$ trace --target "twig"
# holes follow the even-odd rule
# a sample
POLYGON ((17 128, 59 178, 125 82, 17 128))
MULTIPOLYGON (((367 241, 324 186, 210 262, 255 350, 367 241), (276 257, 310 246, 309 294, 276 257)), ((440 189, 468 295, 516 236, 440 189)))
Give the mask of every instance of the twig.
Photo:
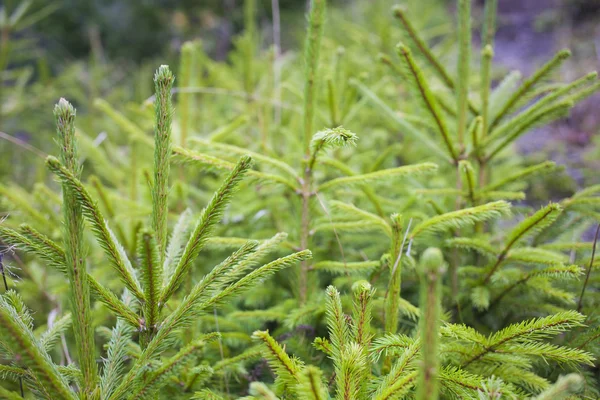
POLYGON ((592 250, 592 254, 588 268, 586 272, 586 276, 578 304, 577 311, 580 312, 583 304, 583 299, 585 292, 590 276, 595 256, 596 246, 598 239, 600 231, 600 223, 596 230, 592 250))

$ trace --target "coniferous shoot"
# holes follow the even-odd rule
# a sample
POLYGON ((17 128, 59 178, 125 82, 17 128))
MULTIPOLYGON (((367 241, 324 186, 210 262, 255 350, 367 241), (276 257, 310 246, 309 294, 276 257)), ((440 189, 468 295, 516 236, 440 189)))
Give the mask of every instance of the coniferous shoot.
POLYGON ((161 258, 161 266, 164 259, 163 256, 166 249, 167 235, 167 229, 169 178, 171 150, 171 127, 173 112, 171 91, 174 81, 174 77, 168 66, 162 64, 156 72, 154 77, 155 89, 155 136, 154 163, 154 181, 152 185, 152 227, 156 235, 156 241, 159 247, 161 258))
MULTIPOLYGON (((315 103, 317 91, 319 59, 320 55, 321 40, 323 35, 326 6, 326 0, 311 0, 308 21, 308 27, 305 45, 304 108, 303 112, 304 120, 304 158, 305 165, 300 194, 302 203, 300 245, 301 249, 307 249, 309 245, 310 225, 311 221, 310 208, 310 201, 313 195, 312 190, 312 171, 310 166, 311 150, 311 139, 314 133, 315 103)), ((308 287, 308 270, 309 266, 306 262, 302 262, 298 270, 298 295, 301 303, 306 302, 308 287)))
POLYGON ((384 311, 385 331, 388 333, 396 333, 398 326, 398 307, 400 299, 402 267, 402 257, 404 253, 404 247, 410 226, 406 230, 403 235, 401 220, 401 216, 396 214, 391 216, 392 224, 392 247, 390 253, 391 257, 389 265, 390 273, 390 280, 388 286, 388 290, 385 297, 384 311))
MULTIPOLYGON (((90 396, 96 387, 97 377, 97 368, 95 356, 94 331, 91 316, 89 285, 87 277, 86 257, 83 246, 83 222, 82 207, 73 188, 64 182, 62 186, 63 198, 64 232, 63 240, 65 249, 66 265, 70 286, 70 298, 72 313, 74 317, 74 330, 80 367, 83 377, 83 385, 82 392, 85 397, 90 396)), ((68 171, 78 178, 81 173, 81 167, 79 163, 75 133, 75 109, 66 99, 60 99, 54 110, 58 137, 61 150, 60 155, 62 163, 68 171)))
POLYGON ((471 0, 459 0, 458 8, 459 10, 459 29, 458 40, 459 44, 458 61, 457 100, 458 107, 457 130, 458 143, 460 152, 464 151, 464 138, 467 125, 468 100, 469 88, 470 67, 471 53, 471 0))
POLYGON ((439 336, 441 320, 441 303, 442 299, 441 284, 441 277, 445 268, 442 252, 436 248, 427 248, 421 257, 420 264, 420 304, 422 311, 420 323, 420 336, 422 343, 422 360, 417 387, 417 400, 437 400, 439 395, 438 382, 440 369, 439 354, 439 336))

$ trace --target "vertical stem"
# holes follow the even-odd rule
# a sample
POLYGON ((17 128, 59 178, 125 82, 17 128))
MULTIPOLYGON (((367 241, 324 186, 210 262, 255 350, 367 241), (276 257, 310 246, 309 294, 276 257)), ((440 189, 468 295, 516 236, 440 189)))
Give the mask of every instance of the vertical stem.
MULTIPOLYGON (((490 124, 489 117, 489 99, 491 87, 491 68, 492 60, 494 55, 493 51, 494 39, 496 28, 496 20, 497 4, 498 0, 486 0, 484 14, 484 23, 481 35, 482 49, 481 72, 481 114, 483 120, 480 143, 484 140, 488 133, 490 124)), ((488 177, 487 164, 485 154, 478 154, 479 166, 479 186, 482 187, 487 184, 488 177)), ((484 229, 484 224, 476 224, 476 231, 481 233, 484 229)))
POLYGON ((155 139, 154 162, 154 181, 152 187, 152 226, 156 236, 156 241, 159 249, 160 259, 159 265, 163 264, 166 247, 167 233, 168 200, 171 148, 171 125, 173 109, 172 106, 171 91, 174 81, 174 77, 168 66, 162 64, 156 72, 154 77, 155 89, 155 139))
POLYGON ((459 0, 459 45, 458 62, 457 101, 458 105, 457 116, 457 129, 458 141, 461 153, 464 151, 464 136, 467 126, 468 96, 468 82, 470 75, 471 35, 471 0, 459 0))
MULTIPOLYGON (((489 100, 491 85, 491 65, 494 53, 491 45, 486 45, 482 51, 481 66, 481 105, 482 127, 480 139, 480 144, 486 137, 488 132, 489 120, 489 100)), ((475 149, 476 152, 479 152, 479 149, 475 149)), ((479 155, 482 159, 483 156, 479 155)))
MULTIPOLYGON (((76 195, 67 185, 63 183, 64 245, 66 264, 71 292, 70 296, 73 318, 73 325, 81 372, 83 377, 81 392, 83 399, 89 399, 97 384, 97 368, 95 356, 94 329, 92 325, 89 290, 83 245, 83 221, 81 205, 76 199, 76 195)), ((77 151, 74 125, 76 112, 73 106, 66 99, 61 99, 55 107, 54 112, 61 151, 61 163, 79 179, 81 173, 77 151)))
POLYGON ((304 100, 304 152, 307 159, 310 157, 310 144, 313 133, 314 117, 315 113, 314 109, 316 92, 317 74, 319 64, 320 48, 325 16, 325 10, 326 0, 311 0, 311 7, 309 15, 309 22, 305 46, 305 77, 304 100))
MULTIPOLYGON (((384 300, 384 314, 383 316, 385 332, 389 334, 397 334, 398 322, 399 303, 401 291, 402 258, 404 246, 410 227, 410 221, 403 238, 401 234, 402 229, 400 216, 397 214, 391 215, 392 235, 392 241, 390 253, 391 257, 389 266, 390 270, 390 277, 384 300)), ((383 371, 387 372, 390 370, 392 362, 391 356, 386 356, 384 359, 383 371)))
POLYGON ((583 304, 583 300, 585 292, 590 276, 594 261, 595 257, 596 247, 600 231, 600 223, 596 230, 594 239, 593 244, 592 253, 590 261, 588 268, 586 272, 586 276, 578 304, 577 311, 580 312, 582 308, 583 304))
POLYGON ((438 383, 439 367, 438 350, 441 310, 441 281, 440 277, 444 268, 443 254, 438 248, 428 248, 421 257, 420 268, 421 281, 420 290, 420 305, 421 309, 420 336, 422 343, 422 360, 417 388, 417 400, 437 400, 439 395, 438 383))
POLYGON ((384 302, 384 324, 386 333, 394 334, 397 332, 398 318, 398 307, 401 289, 401 275, 402 271, 401 260, 403 249, 402 230, 400 218, 397 214, 392 216, 392 246, 390 254, 391 255, 390 266, 390 280, 384 302))
MULTIPOLYGON (((309 245, 310 223, 310 207, 312 171, 308 163, 311 156, 310 144, 313 133, 315 98, 321 38, 322 39, 326 0, 311 0, 311 6, 308 21, 308 29, 305 47, 305 77, 304 100, 304 148, 305 168, 301 191, 302 202, 301 223, 301 235, 300 242, 302 250, 307 249, 309 245)), ((307 261, 302 261, 299 273, 299 299, 301 304, 306 302, 308 287, 308 269, 309 265, 307 261)))
POLYGON ((485 4, 484 13, 484 24, 481 33, 481 43, 484 48, 489 45, 493 47, 496 28, 496 18, 497 6, 498 0, 486 0, 485 4))
MULTIPOLYGON (((302 210, 301 211, 301 229, 300 246, 303 251, 309 247, 310 223, 310 204, 311 190, 310 185, 312 172, 308 166, 305 169, 304 177, 302 182, 301 193, 302 210)), ((300 303, 304 304, 307 298, 308 284, 308 272, 309 264, 305 260, 300 265, 300 270, 298 276, 299 298, 300 303)))

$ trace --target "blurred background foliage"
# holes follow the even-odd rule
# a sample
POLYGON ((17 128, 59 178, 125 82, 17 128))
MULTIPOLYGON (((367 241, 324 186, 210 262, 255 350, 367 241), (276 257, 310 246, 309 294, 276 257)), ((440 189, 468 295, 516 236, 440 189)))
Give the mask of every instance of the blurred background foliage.
MULTIPOLYGON (((205 54, 212 59, 232 63, 229 55, 244 26, 244 2, 240 0, 140 0, 130 1, 108 0, 5 0, 0 3, 1 45, 0 132, 11 135, 12 142, 0 141, 0 178, 13 178, 26 185, 33 183, 40 171, 31 159, 31 152, 24 153, 23 146, 32 146, 47 154, 52 148, 52 117, 49 111, 59 96, 68 97, 77 106, 81 127, 94 137, 105 128, 98 120, 98 111, 91 106, 95 98, 103 98, 112 104, 141 103, 151 95, 151 71, 159 64, 166 63, 177 66, 181 45, 188 40, 199 40, 205 54)), ((500 2, 499 34, 495 58, 508 69, 519 69, 525 74, 541 64, 544 57, 562 47, 572 48, 574 56, 562 73, 567 80, 597 68, 600 31, 597 27, 600 13, 600 3, 595 0, 574 0, 522 1, 507 0, 500 2)), ((600 167, 595 161, 597 152, 588 149, 598 125, 593 109, 598 102, 597 96, 575 109, 572 119, 536 135, 536 139, 522 141, 521 151, 529 153, 542 148, 560 162, 577 170, 583 160, 594 167, 600 167)), ((382 15, 388 16, 390 7, 399 1, 383 0, 332 0, 329 21, 333 29, 327 29, 326 35, 342 46, 353 40, 359 26, 379 36, 388 25, 379 23, 382 15)), ((258 45, 265 50, 273 44, 273 3, 280 7, 282 52, 298 50, 304 24, 305 0, 256 0, 258 45)), ((412 9, 421 9, 421 23, 434 27, 433 36, 453 29, 449 16, 454 3, 446 0, 403 0, 412 9)), ((582 181, 587 172, 575 171, 571 176, 582 181)))

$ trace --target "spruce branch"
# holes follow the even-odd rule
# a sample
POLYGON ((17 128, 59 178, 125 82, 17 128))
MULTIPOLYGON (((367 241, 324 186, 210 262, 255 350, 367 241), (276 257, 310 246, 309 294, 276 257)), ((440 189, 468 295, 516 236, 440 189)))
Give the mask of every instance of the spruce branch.
POLYGON ((379 181, 388 182, 394 179, 404 179, 415 176, 431 174, 437 171, 438 168, 436 164, 430 163, 422 163, 420 164, 408 165, 403 167, 391 168, 369 173, 337 178, 330 180, 322 184, 318 188, 318 192, 328 190, 340 186, 344 186, 364 184, 374 183, 379 181))
POLYGON ((77 398, 74 392, 70 388, 59 372, 56 365, 52 361, 32 332, 26 325, 13 306, 8 303, 5 296, 0 296, 0 332, 2 335, 2 343, 8 345, 12 352, 19 355, 20 363, 27 368, 34 377, 36 382, 42 387, 36 388, 46 394, 46 398, 67 399, 75 400, 77 398))
POLYGON ((529 236, 536 234, 553 223, 561 212, 561 208, 559 204, 555 203, 550 203, 549 205, 541 209, 517 225, 507 237, 507 240, 503 250, 499 254, 483 280, 483 284, 487 284, 504 260, 512 247, 529 236))
POLYGON ((140 266, 141 276, 143 284, 145 301, 143 305, 144 307, 145 324, 151 330, 150 335, 156 327, 160 310, 159 300, 161 288, 162 274, 158 244, 154 235, 148 231, 141 231, 138 240, 138 249, 137 254, 140 266))
POLYGON ((527 273, 510 285, 505 288, 494 298, 489 302, 489 309, 493 309, 506 295, 519 286, 526 283, 530 280, 537 277, 559 277, 564 279, 569 277, 574 278, 578 277, 581 273, 581 269, 575 265, 565 266, 560 265, 541 269, 543 270, 537 270, 527 273))
MULTIPOLYGON (((222 289, 213 287, 219 276, 246 258, 256 248, 256 242, 250 242, 235 253, 219 266, 215 268, 199 282, 195 285, 189 295, 185 297, 178 307, 165 319, 154 337, 149 343, 130 372, 119 387, 116 393, 126 390, 128 382, 136 372, 140 368, 155 355, 158 350, 165 347, 173 337, 175 330, 188 326, 198 314, 207 309, 211 309, 226 299, 241 293, 274 273, 310 257, 310 251, 303 251, 283 257, 254 270, 237 281, 222 289)), ((118 398, 113 395, 114 399, 118 398)))
POLYGON ((412 343, 393 365, 389 373, 385 375, 374 391, 372 398, 379 400, 387 400, 400 398, 406 393, 413 388, 418 375, 418 371, 414 370, 414 366, 421 348, 421 340, 417 339, 414 343, 412 343))
POLYGON ((229 202, 237 186, 244 176, 247 171, 251 168, 252 160, 249 156, 242 157, 218 190, 213 196, 211 200, 202 213, 200 218, 191 234, 179 261, 168 283, 163 287, 160 299, 160 304, 164 305, 184 280, 192 264, 205 244, 208 238, 221 218, 225 208, 229 202))
MULTIPOLYGON (((30 252, 36 255, 60 272, 67 275, 65 255, 64 250, 49 238, 27 225, 22 225, 21 228, 23 235, 9 228, 0 226, 0 237, 4 240, 20 249, 30 252)), ((87 279, 91 290, 99 299, 104 304, 110 309, 133 326, 139 329, 140 325, 139 317, 130 308, 126 306, 111 292, 94 279, 91 275, 87 274, 87 279)))
POLYGON ((71 190, 74 196, 74 201, 82 207, 83 214, 90 224, 99 244, 105 252, 118 275, 123 283, 138 299, 143 300, 144 296, 138 281, 134 270, 123 248, 118 242, 114 234, 109 227, 107 221, 100 210, 98 206, 80 180, 54 157, 51 156, 47 158, 46 163, 49 169, 58 176, 65 186, 71 190))
POLYGON ((314 366, 307 366, 302 370, 298 376, 299 380, 298 386, 296 390, 302 397, 303 399, 310 400, 327 400, 329 396, 326 389, 322 381, 322 371, 314 366))
POLYGON ((268 331, 255 331, 252 336, 255 340, 262 342, 264 347, 263 353, 270 366, 274 371, 280 384, 286 387, 293 391, 297 390, 297 386, 300 381, 300 374, 304 364, 299 360, 289 356, 276 340, 270 335, 268 331))
POLYGON ((252 399, 272 400, 276 400, 280 399, 268 388, 268 386, 263 383, 254 381, 250 383, 249 392, 252 396, 252 399))
POLYGON ((7 400, 21 400, 24 398, 19 393, 12 391, 11 391, 0 386, 0 397, 7 400))
POLYGON ((54 269, 62 273, 67 274, 64 251, 55 243, 48 238, 27 225, 21 225, 22 234, 10 228, 0 225, 0 238, 6 243, 16 248, 36 255, 54 269))
POLYGON ((124 371, 127 354, 127 349, 133 329, 122 320, 118 320, 115 326, 111 331, 111 335, 107 347, 107 353, 106 357, 103 361, 103 365, 102 374, 100 380, 100 388, 101 398, 109 398, 114 390, 117 386, 124 371))
POLYGON ((401 22, 404 41, 418 50, 435 72, 448 88, 455 90, 455 83, 443 65, 431 51, 423 39, 419 36, 417 31, 410 21, 410 19, 406 14, 406 10, 401 6, 396 6, 393 10, 395 17, 401 22))
POLYGON ((549 61, 537 70, 532 76, 525 80, 521 86, 507 100, 491 122, 490 125, 490 131, 505 117, 512 111, 513 111, 520 101, 532 91, 535 87, 538 84, 548 77, 553 72, 560 67, 565 60, 571 56, 570 50, 561 50, 549 61))
POLYGON ((546 174, 555 171, 557 167, 556 163, 551 161, 546 161, 539 164, 534 165, 523 169, 519 171, 514 174, 507 176, 495 182, 488 184, 481 189, 486 192, 493 191, 500 189, 512 183, 517 183, 521 182, 526 179, 542 174, 546 174))
POLYGON ((370 345, 372 337, 371 329, 372 311, 372 301, 376 290, 366 281, 359 281, 353 285, 354 294, 353 311, 353 319, 354 323, 352 327, 354 341, 359 345, 365 349, 365 354, 367 354, 366 350, 370 345))
POLYGON ((181 213, 171 233, 166 251, 164 262, 162 266, 162 275, 161 280, 162 284, 166 284, 170 278, 172 276, 183 251, 186 241, 186 237, 192 227, 192 210, 188 209, 181 213))
POLYGON ((40 344, 45 352, 49 353, 53 348, 60 337, 71 326, 72 322, 72 318, 70 313, 68 313, 63 316, 54 322, 40 335, 39 340, 40 344))
POLYGON ((353 79, 349 83, 354 86, 381 111, 401 127, 403 133, 422 143, 439 157, 444 160, 450 162, 454 161, 439 143, 432 139, 421 129, 417 128, 401 115, 393 110, 378 96, 368 88, 357 80, 353 79))
POLYGON ((171 126, 173 113, 173 109, 171 95, 171 91, 175 78, 167 65, 161 65, 154 75, 155 95, 154 173, 154 180, 152 186, 152 227, 155 233, 159 251, 161 264, 164 260, 167 240, 168 192, 170 167, 171 145, 171 126))
POLYGON ((368 221, 380 227, 390 238, 392 234, 392 230, 389 223, 383 218, 357 207, 354 205, 335 200, 331 200, 329 203, 332 208, 334 213, 345 219, 357 219, 363 221, 368 221))
MULTIPOLYGON (((96 386, 97 378, 97 366, 95 362, 95 354, 94 333, 92 324, 89 288, 86 269, 86 255, 83 248, 83 224, 82 205, 78 198, 75 188, 63 181, 62 187, 63 197, 64 233, 65 262, 70 285, 70 299, 74 320, 73 324, 80 367, 84 378, 82 390, 84 397, 90 396, 96 386)), ((81 168, 79 164, 75 134, 75 109, 66 99, 60 99, 54 110, 58 137, 61 150, 60 155, 64 170, 76 179, 81 173, 81 168)))
POLYGON ((439 134, 442 138, 449 154, 455 163, 458 162, 458 155, 455 149, 445 120, 437 102, 421 70, 417 65, 410 50, 405 46, 400 44, 397 49, 402 62, 402 67, 405 72, 404 75, 408 79, 409 89, 413 91, 416 98, 421 102, 422 106, 428 113, 434 124, 439 134))
POLYGON ((326 300, 327 298, 326 308, 327 324, 330 337, 333 360, 336 367, 336 370, 341 367, 342 361, 342 353, 351 340, 351 332, 342 309, 342 306, 339 292, 333 286, 329 286, 326 290, 326 300))
POLYGON ((273 157, 270 157, 260 153, 251 151, 250 150, 229 144, 221 143, 213 141, 209 141, 199 138, 192 138, 191 141, 203 148, 219 153, 231 155, 240 155, 238 156, 248 155, 262 165, 266 165, 285 174, 290 178, 297 180, 298 176, 295 170, 285 162, 273 157))
POLYGON ((584 382, 581 376, 576 374, 571 374, 559 377, 555 384, 534 398, 534 400, 556 400, 567 399, 572 394, 579 392, 584 382))
POLYGON ((363 274, 371 272, 380 266, 381 262, 377 259, 372 261, 345 262, 329 261, 320 261, 314 264, 311 268, 311 270, 324 271, 335 275, 356 274, 365 275, 363 274))
MULTIPOLYGON (((175 146, 173 149, 174 156, 179 160, 186 162, 191 162, 202 166, 209 169, 232 172, 235 168, 236 164, 219 158, 204 154, 185 149, 175 146)), ((255 178, 261 181, 274 182, 285 186, 295 193, 299 190, 298 185, 293 181, 287 178, 278 175, 251 170, 247 171, 247 175, 255 178)), ((252 157, 253 152, 245 152, 252 157)))
POLYGON ((422 222, 415 227, 410 236, 411 240, 425 234, 429 234, 437 232, 442 232, 451 229, 455 229, 496 218, 501 216, 510 214, 510 204, 505 201, 497 201, 478 206, 450 212, 430 218, 422 222))
POLYGON ((476 253, 489 258, 497 256, 498 251, 491 245, 488 240, 476 238, 462 237, 455 237, 445 240, 445 246, 453 248, 457 248, 472 251, 476 253))
POLYGON ((319 152, 325 149, 348 146, 356 146, 356 141, 358 140, 358 136, 352 132, 340 126, 332 129, 327 129, 320 131, 313 135, 310 145, 311 149, 311 155, 308 164, 308 168, 312 170, 317 159, 319 152))
POLYGON ((551 316, 534 319, 511 325, 491 335, 486 339, 486 343, 478 350, 469 356, 462 364, 465 367, 481 359, 488 354, 508 348, 513 345, 531 343, 552 336, 559 334, 571 328, 582 326, 586 317, 575 311, 565 311, 551 316))
POLYGON ((151 396, 168 383, 168 379, 175 376, 187 367, 186 363, 193 358, 194 354, 205 345, 206 340, 203 338, 194 341, 182 349, 175 355, 163 362, 159 368, 146 376, 146 374, 139 374, 132 383, 132 393, 129 395, 128 400, 146 399, 151 396))

